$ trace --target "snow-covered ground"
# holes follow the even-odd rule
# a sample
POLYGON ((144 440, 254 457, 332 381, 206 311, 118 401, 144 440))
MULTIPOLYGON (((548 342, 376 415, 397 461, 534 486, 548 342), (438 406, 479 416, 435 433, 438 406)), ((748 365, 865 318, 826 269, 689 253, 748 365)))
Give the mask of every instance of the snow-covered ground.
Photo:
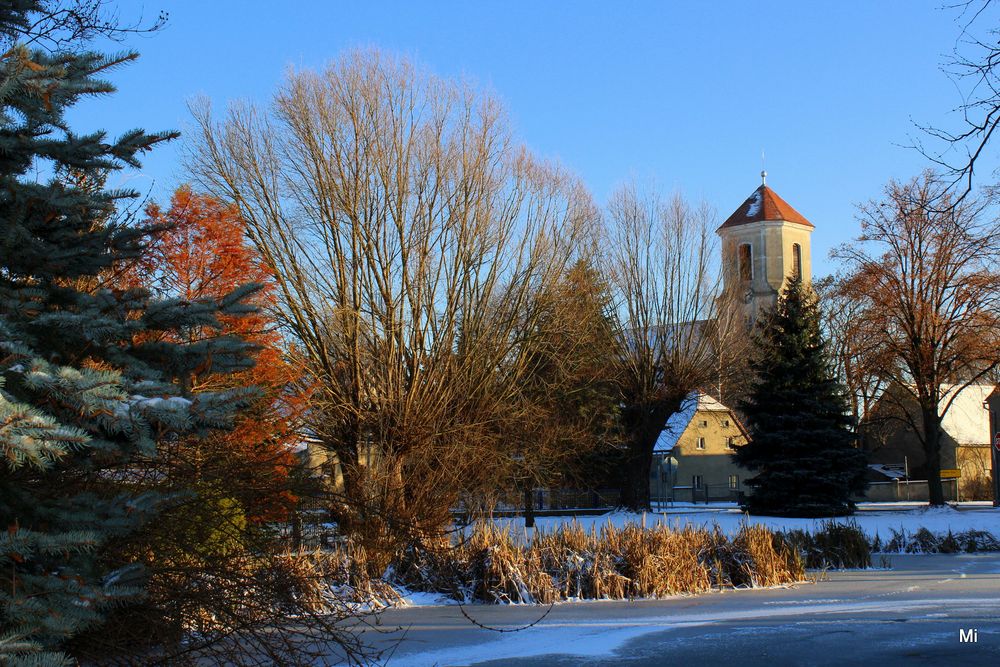
MULTIPOLYGON (((891 538, 893 530, 912 533, 924 527, 934 533, 961 532, 972 529, 988 531, 1000 539, 1000 509, 994 509, 990 503, 964 503, 960 507, 928 508, 909 503, 862 504, 855 516, 832 519, 840 522, 854 522, 873 539, 877 535, 884 540, 891 538)), ((763 525, 775 530, 801 529, 811 531, 821 528, 823 524, 831 519, 807 519, 745 515, 732 503, 699 504, 695 505, 677 503, 671 506, 664 506, 663 511, 647 513, 644 519, 648 527, 660 522, 675 527, 693 526, 718 527, 728 534, 734 534, 743 522, 763 525)), ((604 515, 573 517, 536 517, 536 526, 541 530, 553 530, 561 524, 575 521, 588 530, 593 526, 599 527, 609 522, 620 527, 628 523, 642 523, 644 515, 625 512, 615 512, 604 515)), ((522 532, 523 520, 519 518, 497 519, 518 532, 522 532)))
POLYGON ((452 605, 458 605, 459 602, 443 594, 437 593, 414 591, 410 591, 405 587, 396 585, 395 588, 401 599, 399 604, 394 606, 419 606, 452 605))

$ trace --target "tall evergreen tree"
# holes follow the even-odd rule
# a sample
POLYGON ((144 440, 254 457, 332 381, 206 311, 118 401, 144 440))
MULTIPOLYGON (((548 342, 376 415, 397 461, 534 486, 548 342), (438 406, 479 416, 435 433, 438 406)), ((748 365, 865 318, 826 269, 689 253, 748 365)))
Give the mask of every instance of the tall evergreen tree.
MULTIPOLYGON (((166 499, 140 490, 131 475, 132 461, 155 455, 158 440, 228 425, 249 392, 245 388, 191 395, 180 379, 207 365, 218 373, 247 367, 246 343, 226 335, 182 345, 148 333, 220 326, 221 315, 243 313, 252 287, 241 288, 221 299, 153 300, 145 289, 115 289, 114 268, 141 255, 147 233, 117 216, 119 202, 138 196, 134 191, 104 189, 103 175, 128 166, 139 167, 138 154, 175 135, 132 130, 113 140, 104 133, 78 134, 69 129, 64 113, 82 98, 113 92, 113 87, 99 77, 136 57, 134 52, 110 56, 89 52, 46 52, 19 45, 0 57, 0 446, 6 464, 0 471, 0 518, 7 529, 0 538, 0 664, 66 664, 69 640, 100 624, 106 610, 142 596, 141 574, 131 563, 111 560, 105 547, 140 527, 166 499)), ((44 4, 25 0, 0 7, 0 37, 13 42, 44 4)))
POLYGON ((835 378, 820 329, 820 315, 816 298, 798 279, 789 281, 774 309, 762 317, 754 334, 755 349, 750 367, 755 375, 749 394, 740 406, 748 421, 751 442, 737 450, 734 456, 736 462, 758 474, 746 482, 752 489, 745 508, 752 514, 813 517, 845 515, 854 511, 851 496, 864 491, 865 457, 855 444, 848 404, 842 388, 835 378))

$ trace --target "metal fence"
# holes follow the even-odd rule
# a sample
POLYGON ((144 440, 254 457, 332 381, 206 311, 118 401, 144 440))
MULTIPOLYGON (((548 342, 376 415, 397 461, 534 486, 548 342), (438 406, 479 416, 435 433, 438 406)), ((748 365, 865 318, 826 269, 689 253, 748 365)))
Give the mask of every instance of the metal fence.
MULTIPOLYGON (((872 502, 929 501, 928 481, 924 480, 893 480, 884 482, 871 482, 863 499, 872 502)), ((942 479, 942 487, 946 501, 958 501, 958 479, 942 479)))
POLYGON ((742 493, 726 484, 706 484, 699 487, 687 486, 681 486, 665 487, 659 490, 654 490, 651 497, 651 501, 657 503, 682 502, 698 503, 717 502, 739 502, 742 498, 742 493))

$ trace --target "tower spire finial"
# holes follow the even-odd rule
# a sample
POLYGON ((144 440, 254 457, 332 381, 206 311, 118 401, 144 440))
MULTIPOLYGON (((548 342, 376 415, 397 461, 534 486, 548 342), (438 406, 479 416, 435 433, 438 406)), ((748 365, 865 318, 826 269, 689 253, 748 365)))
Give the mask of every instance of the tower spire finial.
POLYGON ((765 154, 762 149, 761 156, 761 160, 762 168, 761 172, 762 186, 766 186, 766 179, 767 173, 765 167, 765 154))

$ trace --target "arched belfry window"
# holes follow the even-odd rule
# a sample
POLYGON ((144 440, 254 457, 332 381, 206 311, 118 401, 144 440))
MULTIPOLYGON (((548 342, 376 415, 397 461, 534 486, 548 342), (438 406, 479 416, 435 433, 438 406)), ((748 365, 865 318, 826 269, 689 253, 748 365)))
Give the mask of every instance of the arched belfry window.
POLYGON ((794 279, 802 279, 801 256, 801 248, 800 244, 796 243, 792 245, 792 275, 794 279))
POLYGON ((751 281, 753 276, 752 263, 752 249, 750 244, 741 244, 738 249, 738 264, 740 281, 751 281))

